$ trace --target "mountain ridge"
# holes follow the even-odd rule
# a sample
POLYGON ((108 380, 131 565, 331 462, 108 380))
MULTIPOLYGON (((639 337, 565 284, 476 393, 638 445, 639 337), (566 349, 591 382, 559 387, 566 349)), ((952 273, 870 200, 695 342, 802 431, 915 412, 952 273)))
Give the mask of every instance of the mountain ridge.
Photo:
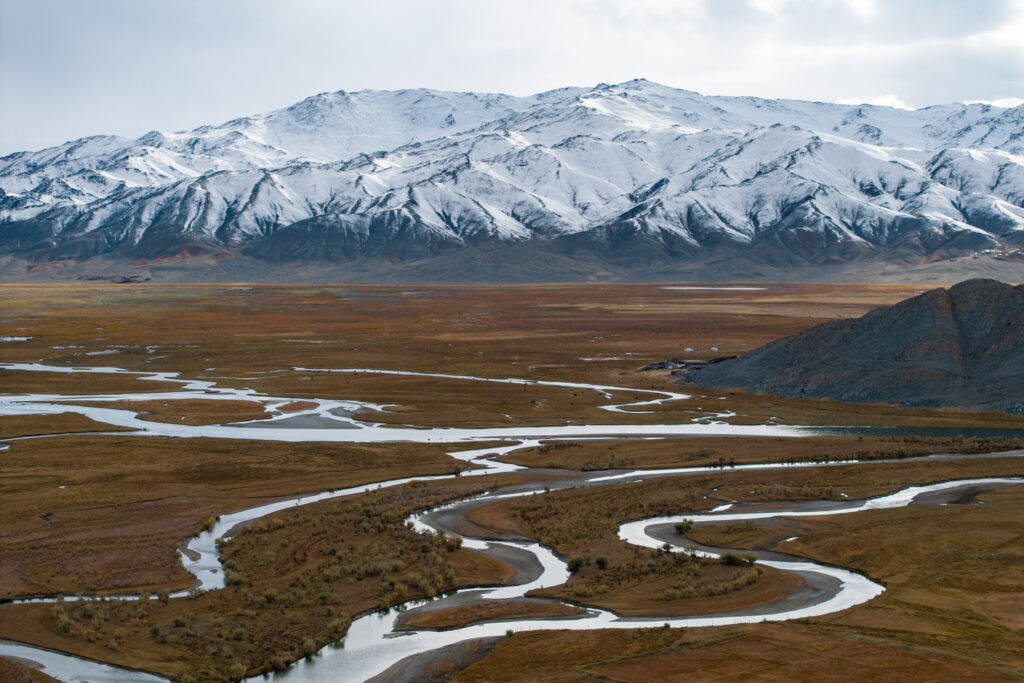
POLYGON ((905 405, 969 407, 1024 414, 1024 395, 1020 388, 1024 379, 1024 285, 1014 286, 988 279, 971 279, 947 288, 937 288, 890 306, 878 308, 861 317, 827 322, 729 359, 683 375, 685 381, 716 388, 745 388, 749 391, 795 397, 898 403, 905 405))
POLYGON ((643 276, 639 269, 691 265, 731 252, 773 267, 805 268, 866 262, 923 264, 981 253, 1024 266, 1024 106, 1008 109, 984 105, 942 105, 916 110, 737 97, 709 97, 636 79, 622 84, 553 90, 525 97, 419 90, 320 93, 283 109, 178 133, 151 132, 137 138, 94 137, 0 158, 0 275, 12 278, 60 261, 85 273, 89 260, 135 265, 194 253, 249 258, 269 264, 331 263, 340 274, 359 259, 411 264, 472 246, 501 250, 525 242, 536 253, 583 254, 622 277, 643 276))

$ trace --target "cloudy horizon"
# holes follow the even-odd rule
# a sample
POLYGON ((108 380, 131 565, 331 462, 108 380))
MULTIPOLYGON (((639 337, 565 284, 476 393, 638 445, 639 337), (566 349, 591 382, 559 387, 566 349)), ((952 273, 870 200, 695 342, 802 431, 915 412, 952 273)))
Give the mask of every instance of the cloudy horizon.
POLYGON ((370 6, 353 2, 245 0, 149 2, 130 0, 0 0, 0 154, 49 146, 92 134, 136 136, 150 130, 183 130, 284 107, 320 91, 425 88, 524 95, 567 86, 590 86, 641 78, 710 95, 744 95, 918 108, 934 104, 985 101, 1004 107, 1024 102, 1024 0, 729 0, 521 0, 515 4, 480 3, 469 0, 395 0, 370 6))

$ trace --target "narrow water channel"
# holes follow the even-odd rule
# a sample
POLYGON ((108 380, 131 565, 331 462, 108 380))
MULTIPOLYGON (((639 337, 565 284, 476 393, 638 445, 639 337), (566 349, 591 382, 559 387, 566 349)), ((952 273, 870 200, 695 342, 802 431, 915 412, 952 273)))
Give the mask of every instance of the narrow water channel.
MULTIPOLYGON (((354 412, 386 410, 386 406, 357 401, 306 398, 314 407, 286 414, 277 409, 297 399, 267 396, 249 389, 222 388, 210 381, 179 379, 177 373, 132 373, 116 368, 65 368, 35 364, 0 364, 0 368, 44 372, 91 372, 133 374, 144 380, 180 383, 180 391, 75 396, 42 394, 0 396, 0 415, 78 413, 105 424, 135 430, 118 435, 202 437, 276 441, 324 441, 362 443, 426 442, 457 443, 508 441, 504 446, 452 452, 452 456, 476 466, 461 476, 478 476, 527 469, 495 459, 514 450, 538 445, 540 439, 625 438, 692 435, 793 437, 850 433, 852 429, 773 425, 731 425, 712 418, 680 424, 628 425, 555 425, 546 427, 460 428, 402 428, 355 420, 354 412), (136 411, 103 407, 102 403, 153 400, 256 400, 266 407, 269 419, 226 425, 182 425, 142 420, 136 411), (69 405, 70 401, 97 405, 69 405)), ((857 573, 796 558, 764 556, 757 562, 802 576, 806 590, 785 600, 740 612, 679 618, 622 618, 607 610, 591 609, 576 619, 519 619, 482 623, 449 630, 395 630, 401 613, 425 603, 415 600, 386 612, 367 614, 355 619, 344 639, 272 676, 274 681, 316 682, 365 680, 387 670, 398 660, 470 639, 504 636, 509 630, 629 628, 666 624, 675 627, 697 627, 813 617, 835 612, 874 598, 884 587, 857 573)), ((541 494, 548 488, 618 484, 665 476, 723 471, 720 466, 568 474, 558 479, 447 503, 408 519, 422 533, 442 532, 463 538, 463 547, 506 558, 515 555, 529 580, 519 585, 463 590, 430 602, 433 608, 443 603, 517 599, 534 589, 558 585, 569 579, 567 565, 550 550, 536 543, 479 539, 457 533, 465 514, 475 506, 503 498, 541 494)), ((907 505, 923 497, 951 494, 964 487, 994 488, 1022 483, 1020 478, 988 478, 910 487, 889 495, 865 501, 798 503, 770 511, 753 505, 740 510, 680 515, 623 523, 618 534, 625 542, 677 552, 715 553, 666 536, 663 527, 685 517, 697 524, 776 517, 839 514, 907 505)), ((216 541, 229 537, 232 530, 280 510, 419 480, 437 482, 455 474, 395 479, 287 499, 223 515, 212 528, 187 541, 182 563, 196 578, 196 589, 213 591, 225 586, 216 541)), ((14 643, 0 642, 0 655, 34 661, 60 680, 152 683, 162 678, 14 643)), ((611 400, 617 392, 648 394, 652 399, 602 406, 610 412, 639 412, 639 408, 691 398, 685 394, 611 386, 363 369, 344 369, 331 372, 397 374, 510 384, 564 387, 594 391, 611 400)), ((768 463, 736 466, 725 469, 748 470, 858 464, 850 461, 835 463, 768 463)), ((923 430, 880 428, 855 428, 859 434, 915 434, 923 430)))

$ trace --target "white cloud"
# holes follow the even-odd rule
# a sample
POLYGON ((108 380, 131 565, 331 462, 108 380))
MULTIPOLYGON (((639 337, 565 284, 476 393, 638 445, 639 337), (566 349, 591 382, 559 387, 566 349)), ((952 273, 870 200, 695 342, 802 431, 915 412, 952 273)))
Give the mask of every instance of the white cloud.
POLYGON ((749 0, 750 6, 763 12, 775 15, 780 14, 789 0, 749 0))
POLYGON ((79 0, 0 0, 0 154, 49 145, 93 133, 140 134, 150 129, 178 130, 283 106, 320 91, 422 87, 526 94, 563 86, 618 82, 638 77, 705 93, 838 101, 854 98, 890 106, 913 107, 970 99, 992 101, 1024 94, 1024 0, 974 0, 967 2, 920 0, 522 0, 507 3, 454 0, 366 2, 362 0, 148 0, 108 0, 86 3, 79 0))
POLYGON ((857 15, 863 19, 871 19, 877 14, 877 0, 844 0, 845 4, 857 15))
POLYGON ((1012 108, 1024 105, 1024 98, 1016 97, 1008 97, 1004 98, 999 98, 991 100, 966 100, 964 104, 987 104, 998 107, 1005 108, 1012 108))
MULTIPOLYGON (((839 0, 840 4, 844 5, 860 18, 867 19, 874 17, 877 11, 877 0, 839 0)), ((756 9, 769 14, 778 15, 785 11, 791 0, 748 0, 749 5, 756 9)), ((836 0, 804 0, 804 5, 813 5, 826 6, 836 4, 836 0)))
POLYGON ((642 16, 667 18, 680 14, 692 16, 698 16, 703 15, 705 7, 705 0, 629 0, 628 4, 631 10, 642 16))

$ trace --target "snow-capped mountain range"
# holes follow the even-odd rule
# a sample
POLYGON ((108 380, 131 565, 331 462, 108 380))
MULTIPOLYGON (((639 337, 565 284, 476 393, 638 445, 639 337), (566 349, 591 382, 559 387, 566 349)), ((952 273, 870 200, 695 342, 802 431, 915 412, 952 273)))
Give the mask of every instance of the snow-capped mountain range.
POLYGON ((0 159, 0 252, 10 265, 125 258, 137 263, 204 255, 278 264, 412 263, 474 249, 496 250, 516 246, 516 258, 547 253, 642 268, 653 263, 690 262, 722 254, 792 266, 865 260, 934 260, 987 251, 1012 252, 1024 246, 1024 107, 952 104, 915 110, 737 97, 712 97, 638 80, 615 85, 561 89, 526 97, 419 90, 322 93, 280 110, 178 133, 150 132, 136 139, 100 135, 0 159))

